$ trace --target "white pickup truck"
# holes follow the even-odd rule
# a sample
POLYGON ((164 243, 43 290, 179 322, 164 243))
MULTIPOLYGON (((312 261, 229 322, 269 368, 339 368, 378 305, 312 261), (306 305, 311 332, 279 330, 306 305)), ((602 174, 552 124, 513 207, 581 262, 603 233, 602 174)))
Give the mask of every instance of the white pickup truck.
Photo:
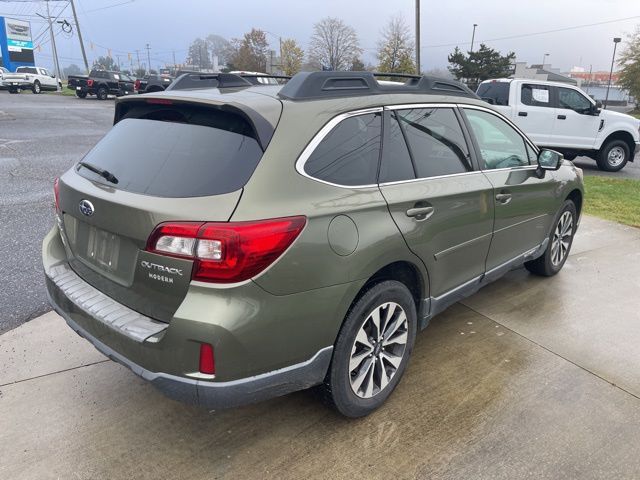
POLYGON ((15 73, 7 73, 3 74, 2 85, 8 89, 10 93, 19 93, 20 90, 31 90, 34 94, 38 94, 46 90, 55 91, 62 87, 62 82, 54 75, 50 73, 47 69, 40 67, 35 67, 23 66, 17 68, 15 73))
POLYGON ((628 161, 633 161, 635 154, 640 148, 640 121, 629 115, 602 109, 600 102, 596 102, 580 89, 574 86, 562 83, 524 79, 496 79, 484 81, 478 87, 477 94, 514 122, 539 146, 556 150, 564 154, 566 158, 571 160, 578 156, 586 156, 595 159, 600 170, 609 171, 617 171, 623 168, 628 161))

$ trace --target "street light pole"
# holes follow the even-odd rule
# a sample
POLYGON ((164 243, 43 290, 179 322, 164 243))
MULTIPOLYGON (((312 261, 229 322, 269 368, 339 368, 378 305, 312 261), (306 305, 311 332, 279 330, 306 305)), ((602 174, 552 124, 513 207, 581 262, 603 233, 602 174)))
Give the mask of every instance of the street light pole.
POLYGON ((544 69, 545 63, 546 56, 547 57, 551 55, 549 53, 545 53, 543 56, 543 60, 542 63, 541 68, 544 69))
POLYGON ((416 72, 419 76, 421 72, 420 57, 420 0, 415 0, 415 53, 416 72))
POLYGON ((603 107, 605 110, 607 107, 608 100, 609 94, 609 92, 612 80, 612 74, 614 66, 617 44, 621 42, 621 38, 616 36, 613 40, 614 44, 614 47, 612 59, 610 73, 606 92, 605 101, 603 107))
POLYGON ((473 30, 471 42, 470 53, 474 52, 473 51, 474 42, 475 36, 476 27, 479 25, 474 23, 473 26, 473 30))
POLYGON ((148 64, 147 68, 148 70, 148 74, 151 75, 151 70, 150 51, 150 46, 147 42, 146 47, 148 60, 148 64))

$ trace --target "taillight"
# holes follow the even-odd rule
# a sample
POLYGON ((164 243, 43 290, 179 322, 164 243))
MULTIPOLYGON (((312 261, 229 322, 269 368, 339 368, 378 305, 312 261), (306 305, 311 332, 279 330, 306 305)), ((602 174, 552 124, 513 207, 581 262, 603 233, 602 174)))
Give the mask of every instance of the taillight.
POLYGON ((201 281, 220 283, 234 283, 252 278, 272 264, 296 239, 306 224, 306 217, 298 216, 258 221, 219 223, 171 222, 158 225, 149 238, 146 250, 155 253, 194 260, 192 279, 201 281))
POLYGON ((134 88, 135 90, 139 90, 140 88, 140 83, 141 83, 139 79, 136 79, 134 84, 134 88))
POLYGON ((88 87, 92 87, 94 83, 94 80, 92 79, 88 79, 87 81, 87 85, 88 87))
POLYGON ((214 353, 212 345, 207 343, 202 343, 200 346, 199 372, 204 374, 215 375, 215 366, 214 353))
POLYGON ((57 176, 54 181, 54 193, 55 205, 56 211, 60 212, 59 191, 59 179, 57 176))

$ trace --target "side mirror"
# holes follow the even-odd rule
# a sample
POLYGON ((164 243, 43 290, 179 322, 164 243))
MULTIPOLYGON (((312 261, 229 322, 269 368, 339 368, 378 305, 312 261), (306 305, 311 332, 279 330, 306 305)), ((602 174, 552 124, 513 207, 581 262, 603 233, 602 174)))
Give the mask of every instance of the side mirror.
POLYGON ((537 162, 538 164, 537 172, 539 177, 543 179, 545 171, 549 170, 554 171, 558 170, 561 166, 563 164, 564 158, 563 154, 553 150, 543 149, 538 154, 537 162))
POLYGON ((603 106, 602 102, 600 100, 596 100, 596 104, 595 105, 597 109, 601 109, 603 106))

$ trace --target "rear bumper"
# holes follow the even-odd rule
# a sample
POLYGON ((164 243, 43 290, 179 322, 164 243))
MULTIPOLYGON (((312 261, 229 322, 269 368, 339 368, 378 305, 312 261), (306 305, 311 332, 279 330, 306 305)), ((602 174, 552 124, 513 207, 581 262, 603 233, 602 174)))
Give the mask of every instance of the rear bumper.
POLYGON ((255 402, 313 386, 322 382, 328 370, 335 338, 354 289, 361 288, 359 284, 335 286, 286 296, 273 296, 252 282, 228 290, 194 285, 169 323, 159 322, 132 310, 87 283, 70 268, 58 229, 54 227, 44 239, 42 252, 49 301, 70 327, 110 358, 124 365, 174 399, 211 408, 226 408, 255 402), (215 352, 216 376, 209 376, 198 373, 199 350, 201 342, 212 343, 215 352), (343 298, 344 305, 336 306, 336 298, 343 298))
POLYGON ((49 300, 55 311, 63 317, 69 326, 80 336, 86 339, 99 351, 110 359, 123 365, 139 376, 148 381, 167 396, 182 402, 215 409, 231 408, 257 402, 314 386, 322 382, 330 364, 333 347, 327 347, 319 351, 308 361, 270 372, 243 379, 226 382, 212 382, 182 377, 161 372, 152 372, 139 365, 117 352, 81 327, 48 294, 49 300))
POLYGON ((33 84, 32 82, 24 80, 20 81, 15 81, 9 80, 7 81, 3 81, 3 85, 5 89, 12 88, 21 88, 21 89, 25 88, 29 89, 32 88, 33 84))

